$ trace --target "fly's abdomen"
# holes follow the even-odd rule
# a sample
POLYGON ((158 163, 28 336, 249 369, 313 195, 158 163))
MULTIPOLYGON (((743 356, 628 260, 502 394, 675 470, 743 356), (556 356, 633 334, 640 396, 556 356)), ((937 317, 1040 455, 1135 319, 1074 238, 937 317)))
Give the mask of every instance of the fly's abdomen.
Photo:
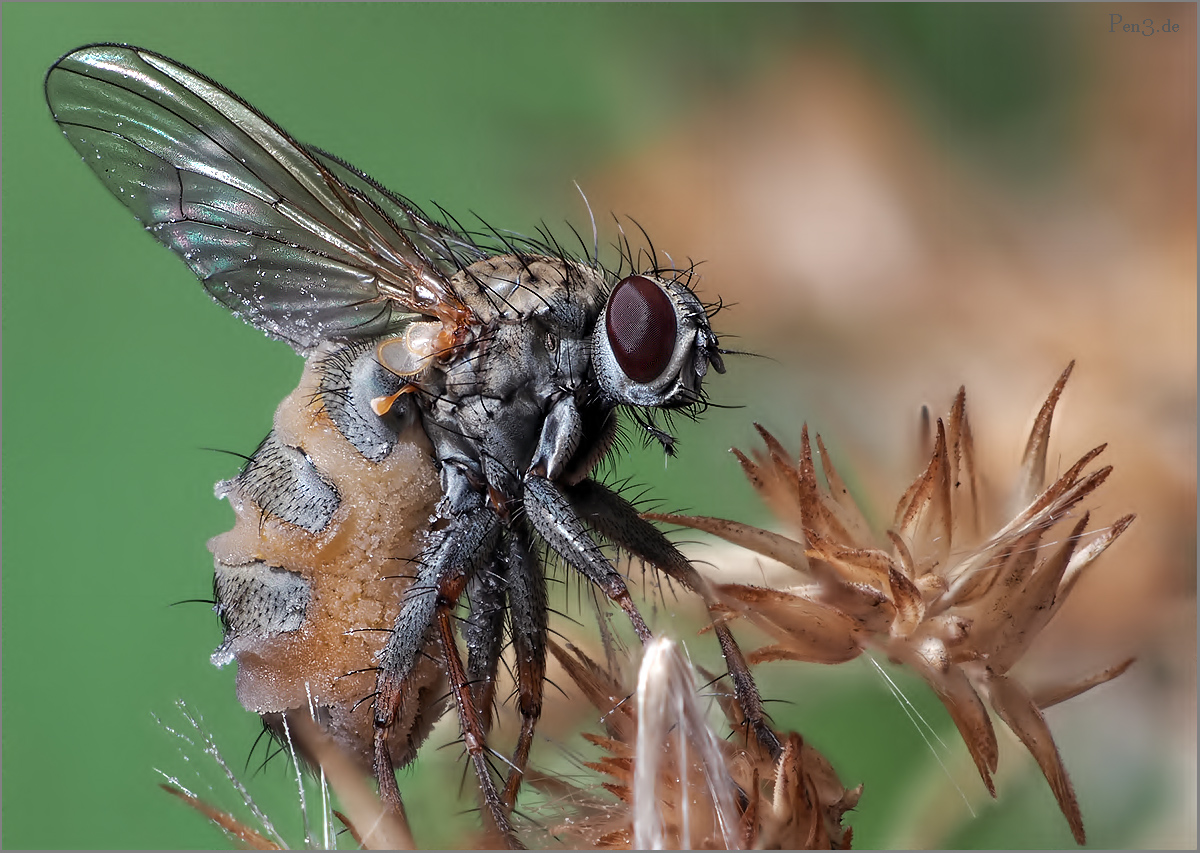
MULTIPOLYGON (((375 690, 374 658, 394 621, 441 492, 431 448, 412 404, 402 397, 383 418, 373 413, 369 400, 397 392, 401 380, 377 365, 372 344, 322 345, 309 357, 298 388, 279 405, 273 429, 237 476, 217 485, 217 496, 228 498, 236 513, 235 528, 209 541, 215 560, 214 590, 226 637, 212 657, 215 665, 238 661, 237 694, 243 705, 273 723, 292 710, 316 707, 331 733, 364 761, 369 760, 372 735, 371 702, 359 702, 375 690)), ((394 760, 402 764, 441 713, 444 688, 438 666, 428 662, 414 674, 413 697, 393 746, 394 760)))

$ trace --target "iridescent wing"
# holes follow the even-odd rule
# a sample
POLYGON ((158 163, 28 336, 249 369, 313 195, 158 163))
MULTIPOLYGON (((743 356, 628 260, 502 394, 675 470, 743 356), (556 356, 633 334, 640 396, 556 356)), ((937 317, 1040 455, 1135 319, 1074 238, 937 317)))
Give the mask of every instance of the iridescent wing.
POLYGON ((63 57, 50 69, 45 82, 47 102, 63 133, 105 185, 143 222, 147 229, 185 261, 216 300, 259 329, 305 353, 327 339, 345 340, 375 337, 396 331, 416 314, 462 319, 466 311, 449 284, 453 273, 488 254, 465 237, 427 218, 412 204, 336 158, 302 145, 226 88, 169 58, 134 47, 103 44, 81 48, 63 57))

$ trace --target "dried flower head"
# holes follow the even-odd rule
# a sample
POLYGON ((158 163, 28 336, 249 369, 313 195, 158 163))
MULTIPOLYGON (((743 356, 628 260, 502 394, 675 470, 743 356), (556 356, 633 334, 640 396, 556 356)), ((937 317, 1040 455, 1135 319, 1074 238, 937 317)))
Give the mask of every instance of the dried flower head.
POLYGON ((607 671, 578 649, 551 644, 552 653, 584 695, 600 712, 606 735, 584 734, 586 739, 607 753, 597 761, 584 762, 584 766, 608 778, 600 786, 578 787, 557 776, 533 774, 529 781, 551 801, 539 814, 546 830, 572 847, 615 849, 736 849, 740 848, 841 849, 849 847, 852 831, 840 823, 844 812, 855 807, 862 788, 846 789, 827 760, 796 733, 782 734, 783 753, 776 761, 755 737, 746 737, 740 706, 730 692, 717 694, 732 738, 719 736, 709 724, 707 704, 697 686, 714 679, 700 678, 674 641, 662 637, 647 647, 639 670, 636 693, 631 694, 620 673, 607 671))
POLYGON ((1084 843, 1084 828, 1076 796, 1041 710, 1121 674, 1131 659, 1090 678, 1035 696, 1008 674, 1057 611, 1086 568, 1133 522, 1130 514, 1104 530, 1085 534, 1090 515, 1077 509, 1106 479, 1112 468, 1088 469, 1105 445, 1088 452, 1055 481, 1046 486, 1046 458, 1052 415, 1074 363, 1062 374, 1036 418, 1012 495, 1013 515, 1002 519, 984 519, 964 389, 960 389, 946 420, 938 419, 927 466, 899 500, 892 527, 881 538, 871 529, 831 462, 820 437, 816 437, 825 483, 819 481, 805 425, 797 465, 773 436, 759 426, 766 448, 749 457, 735 450, 749 479, 779 518, 793 528, 795 538, 720 519, 664 515, 650 517, 704 530, 779 561, 800 573, 804 581, 783 590, 731 583, 717 587, 732 616, 745 618, 767 632, 776 642, 749 656, 752 662, 785 659, 838 664, 872 648, 917 671, 941 699, 959 729, 988 791, 996 796, 992 776, 998 765, 998 744, 984 700, 1029 749, 1045 775, 1078 843, 1084 843))

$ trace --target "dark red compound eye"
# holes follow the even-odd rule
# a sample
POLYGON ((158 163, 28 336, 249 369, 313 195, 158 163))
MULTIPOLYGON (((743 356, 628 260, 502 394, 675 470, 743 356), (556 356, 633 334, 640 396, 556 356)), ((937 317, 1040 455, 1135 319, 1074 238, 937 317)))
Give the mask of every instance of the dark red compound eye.
POLYGON ((613 291, 608 302, 605 322, 607 335, 618 364, 628 377, 638 383, 648 383, 660 377, 668 365, 675 348, 677 331, 677 317, 672 301, 660 286, 644 276, 631 276, 622 280, 613 291))

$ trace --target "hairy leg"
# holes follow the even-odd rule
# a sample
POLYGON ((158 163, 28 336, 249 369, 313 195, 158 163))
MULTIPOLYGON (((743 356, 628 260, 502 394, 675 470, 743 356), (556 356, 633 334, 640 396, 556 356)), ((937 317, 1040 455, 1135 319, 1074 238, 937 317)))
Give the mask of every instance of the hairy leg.
POLYGON ((480 713, 485 731, 490 731, 494 706, 496 677, 501 656, 504 624, 509 584, 506 566, 501 557, 504 545, 498 548, 490 564, 480 569, 468 582, 466 592, 469 612, 461 624, 461 632, 468 654, 466 670, 476 707, 480 713))
POLYGON ((458 515, 422 561, 417 577, 405 593, 400 612, 387 642, 379 654, 379 669, 374 707, 374 762, 381 798, 388 807, 403 813, 389 744, 398 710, 403 703, 416 701, 406 683, 418 656, 422 653, 434 630, 435 614, 445 591, 460 583, 464 585, 469 577, 490 560, 499 528, 499 521, 491 509, 478 505, 458 515))
POLYGON ((518 706, 521 716, 521 728, 503 794, 504 803, 510 812, 515 806, 517 795, 528 761, 534 731, 541 713, 546 670, 547 628, 548 607, 545 581, 540 563, 529 547, 528 535, 523 529, 515 528, 509 534, 507 566, 509 582, 510 623, 516 667, 515 672, 518 690, 518 706))
POLYGON ((484 803, 485 813, 489 816, 500 841, 509 849, 521 849, 522 845, 516 838, 509 819, 509 811, 495 785, 488 762, 488 753, 484 724, 475 702, 457 645, 453 620, 453 611, 466 583, 466 576, 458 575, 447 580, 439 591, 435 620, 444 655, 448 679, 457 710, 465 748, 474 766, 484 803))
POLYGON ((776 758, 782 753, 782 746, 770 725, 757 687, 741 650, 720 613, 722 609, 708 581, 703 578, 662 532, 640 516, 633 505, 615 492, 594 480, 584 480, 567 490, 566 495, 580 517, 584 519, 603 537, 619 547, 648 562, 702 597, 708 608, 734 687, 736 697, 748 724, 761 744, 776 758))
POLYGON ((534 528, 550 545, 553 549, 592 582, 611 600, 624 610, 640 640, 645 644, 652 639, 651 633, 633 602, 623 578, 592 539, 585 525, 559 485, 546 478, 531 474, 526 476, 524 506, 527 517, 534 528))

